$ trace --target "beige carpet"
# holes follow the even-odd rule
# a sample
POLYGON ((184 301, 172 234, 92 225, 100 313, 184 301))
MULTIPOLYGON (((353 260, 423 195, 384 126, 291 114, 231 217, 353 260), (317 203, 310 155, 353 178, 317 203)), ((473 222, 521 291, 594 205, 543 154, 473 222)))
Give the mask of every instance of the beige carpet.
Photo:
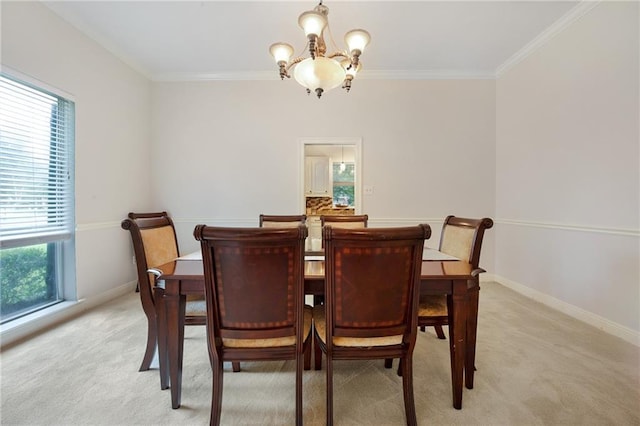
MULTIPOLYGON (((420 333, 414 357, 414 382, 418 423, 424 425, 640 425, 640 360, 638 348, 521 296, 498 284, 490 283, 482 285, 475 388, 463 392, 463 410, 455 410, 452 405, 449 365, 448 342, 438 340, 432 332, 420 333)), ((176 410, 170 409, 170 392, 160 390, 157 370, 137 372, 143 353, 146 325, 137 294, 131 293, 1 353, 1 424, 9 425, 203 425, 208 423, 211 393, 211 376, 203 327, 187 327, 186 333, 182 407, 176 410)), ((292 362, 244 363, 241 373, 225 372, 222 423, 226 425, 290 425, 294 423, 294 374, 292 362)), ((335 425, 401 425, 405 423, 400 379, 393 370, 383 369, 383 361, 371 362, 336 362, 334 416, 335 425)), ((309 425, 325 425, 325 370, 304 372, 304 422, 309 425)))

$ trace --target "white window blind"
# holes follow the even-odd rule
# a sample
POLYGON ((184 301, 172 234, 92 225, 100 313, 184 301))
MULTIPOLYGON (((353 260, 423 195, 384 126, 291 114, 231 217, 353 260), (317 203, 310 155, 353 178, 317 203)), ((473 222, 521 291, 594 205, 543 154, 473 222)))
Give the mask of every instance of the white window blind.
POLYGON ((73 156, 74 124, 74 103, 70 101, 0 74, 0 246, 5 247, 16 247, 69 239, 73 233, 73 156))

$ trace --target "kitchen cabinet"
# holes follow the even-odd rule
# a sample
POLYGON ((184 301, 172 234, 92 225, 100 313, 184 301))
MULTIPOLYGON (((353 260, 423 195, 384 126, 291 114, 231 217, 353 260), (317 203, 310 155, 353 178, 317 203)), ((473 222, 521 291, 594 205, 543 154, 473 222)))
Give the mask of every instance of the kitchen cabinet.
POLYGON ((309 156, 305 158, 305 196, 320 197, 332 197, 332 184, 330 162, 330 158, 322 156, 309 156))

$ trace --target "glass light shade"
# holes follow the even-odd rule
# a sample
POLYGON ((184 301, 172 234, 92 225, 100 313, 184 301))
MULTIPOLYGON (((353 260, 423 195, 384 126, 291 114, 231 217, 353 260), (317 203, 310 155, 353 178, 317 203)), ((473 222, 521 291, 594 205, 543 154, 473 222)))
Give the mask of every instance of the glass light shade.
POLYGON ((270 46, 269 50, 271 54, 274 58, 277 64, 281 61, 288 63, 290 58, 293 54, 294 50, 292 46, 286 43, 275 43, 270 46))
POLYGON ((346 76, 351 76, 353 79, 356 75, 358 71, 359 72, 361 68, 361 62, 358 63, 357 67, 349 66, 351 65, 351 61, 349 59, 345 59, 341 61, 341 65, 344 69, 346 74, 346 76))
POLYGON ((360 29, 352 30, 345 34, 345 42, 348 46, 349 52, 353 52, 354 50, 358 50, 362 53, 370 41, 370 35, 367 31, 360 29))
POLYGON ((327 24, 326 17, 320 13, 315 11, 309 11, 302 13, 299 17, 298 22, 300 27, 304 30, 305 36, 309 36, 311 34, 315 35, 319 37, 327 24))
POLYGON ((294 77, 299 84, 313 91, 319 88, 324 91, 332 89, 340 85, 345 80, 345 70, 338 62, 332 59, 324 57, 317 57, 314 59, 308 58, 295 65, 294 77))

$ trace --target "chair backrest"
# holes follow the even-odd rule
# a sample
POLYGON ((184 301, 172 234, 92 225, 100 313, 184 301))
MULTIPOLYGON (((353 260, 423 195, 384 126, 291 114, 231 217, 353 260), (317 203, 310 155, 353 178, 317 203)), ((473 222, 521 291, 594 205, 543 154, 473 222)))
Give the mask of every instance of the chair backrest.
POLYGON ((486 229, 490 229, 493 225, 492 219, 488 218, 474 219, 457 217, 450 215, 445 218, 442 230, 439 248, 441 252, 454 256, 469 263, 474 267, 478 268, 484 232, 486 229))
POLYGON ((136 263, 139 288, 143 305, 146 309, 146 304, 153 302, 153 287, 154 281, 151 274, 146 271, 150 269, 171 261, 179 256, 179 249, 174 225, 167 212, 141 213, 130 212, 127 219, 122 221, 121 226, 124 230, 130 230, 136 263))
POLYGON ((270 215, 260 214, 259 219, 259 226, 266 228, 280 228, 297 227, 301 224, 306 224, 306 214, 298 215, 270 215))
POLYGON ((345 228, 352 229, 367 228, 368 224, 368 215, 364 214, 365 215, 321 215, 320 219, 321 221, 321 228, 328 224, 335 228, 345 228))
POLYGON ((424 241, 432 235, 429 225, 393 228, 346 229, 326 225, 323 230, 323 239, 325 243, 325 296, 327 335, 327 345, 333 346, 333 338, 381 338, 404 335, 402 342, 413 345, 415 339, 422 256, 424 241))
POLYGON ((307 235, 306 226, 300 225, 295 228, 232 228, 198 225, 194 230, 195 239, 200 241, 203 259, 205 280, 205 295, 207 306, 207 329, 210 337, 208 342, 215 342, 215 347, 209 348, 216 357, 222 356, 217 352, 223 345, 225 339, 259 339, 282 338, 295 336, 295 342, 302 344, 302 330, 303 318, 304 292, 304 242, 307 235))

